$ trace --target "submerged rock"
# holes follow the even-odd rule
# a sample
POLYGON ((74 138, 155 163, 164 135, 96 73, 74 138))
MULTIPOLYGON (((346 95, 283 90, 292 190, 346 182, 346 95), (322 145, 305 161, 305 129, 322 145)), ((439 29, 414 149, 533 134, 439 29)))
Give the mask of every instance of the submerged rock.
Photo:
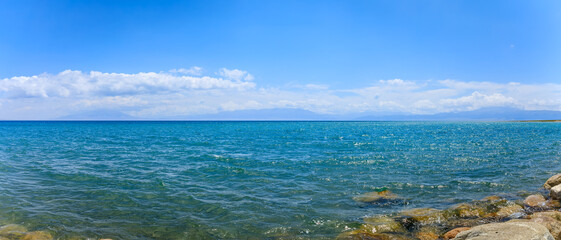
POLYGON ((482 199, 481 201, 488 202, 492 202, 504 200, 504 198, 496 195, 492 195, 494 196, 489 196, 482 199))
POLYGON ((27 231, 27 229, 23 226, 15 224, 10 224, 0 227, 0 235, 1 237, 5 237, 9 239, 18 239, 22 237, 27 231))
POLYGON ((458 227, 460 228, 455 228, 447 232, 443 235, 443 238, 446 240, 453 239, 461 232, 466 231, 472 228, 468 227, 458 227))
POLYGON ((480 206, 473 205, 464 203, 465 204, 461 204, 457 205, 451 209, 454 214, 458 217, 463 218, 474 218, 484 216, 486 213, 486 209, 480 206))
POLYGON ((366 193, 353 197, 353 201, 354 200, 358 202, 374 204, 377 203, 385 203, 394 201, 398 201, 400 199, 398 195, 393 193, 388 190, 384 190, 382 191, 378 191, 366 193))
POLYGON ((549 190, 553 187, 558 185, 561 184, 561 174, 557 174, 549 178, 543 186, 545 189, 549 190))
POLYGON ((555 186, 550 189, 550 197, 555 200, 561 200, 561 184, 555 186))
POLYGON ((548 229, 540 224, 533 222, 521 222, 492 223, 481 225, 459 233, 454 239, 459 240, 555 240, 548 230, 548 229))
POLYGON ((413 208, 415 209, 410 209, 402 211, 399 215, 406 217, 406 221, 408 221, 414 224, 418 224, 425 225, 436 223, 440 223, 446 220, 446 216, 445 212, 436 209, 428 208, 413 208))
POLYGON ((394 219, 386 216, 379 216, 375 217, 368 217, 363 219, 366 224, 361 225, 361 229, 365 229, 368 230, 373 233, 380 232, 406 232, 406 229, 398 222, 394 219))
POLYGON ((523 214, 523 210, 522 206, 512 203, 505 206, 500 207, 498 211, 494 214, 495 217, 502 218, 512 217, 515 218, 520 217, 515 215, 517 213, 523 214))
POLYGON ((29 232, 24 235, 21 239, 24 240, 52 240, 53 238, 53 237, 49 232, 43 231, 32 231, 34 232, 29 232))
POLYGON ((547 199, 546 201, 545 197, 539 194, 535 194, 527 197, 526 198, 524 201, 524 205, 534 208, 539 207, 543 208, 546 207, 547 199))

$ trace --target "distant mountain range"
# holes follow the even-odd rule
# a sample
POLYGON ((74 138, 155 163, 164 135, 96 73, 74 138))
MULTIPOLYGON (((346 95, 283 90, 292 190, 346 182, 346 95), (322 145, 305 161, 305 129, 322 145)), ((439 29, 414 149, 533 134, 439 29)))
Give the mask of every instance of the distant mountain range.
POLYGON ((95 110, 91 111, 87 111, 79 112, 74 114, 68 115, 55 119, 53 120, 102 120, 100 121, 107 120, 120 120, 124 121, 131 120, 143 120, 138 118, 137 118, 122 112, 114 110, 95 110))
POLYGON ((275 109, 249 110, 227 111, 214 114, 210 114, 190 116, 181 116, 170 118, 176 120, 239 120, 281 120, 279 121, 288 120, 341 120, 340 116, 315 113, 311 111, 301 109, 283 108, 279 108, 275 109))
POLYGON ((515 108, 503 107, 491 107, 470 111, 450 113, 442 113, 427 115, 397 115, 385 116, 373 115, 363 116, 356 119, 357 120, 391 121, 506 121, 529 120, 548 120, 561 119, 561 111, 535 110, 524 110, 515 108))
POLYGON ((307 110, 286 108, 254 110, 227 111, 214 114, 210 114, 189 116, 179 116, 159 118, 137 118, 118 111, 108 110, 100 110, 83 112, 62 117, 56 120, 196 120, 201 120, 218 121, 222 120, 239 121, 245 120, 260 121, 276 120, 281 121, 292 121, 304 120, 319 121, 323 120, 328 121, 335 121, 339 120, 350 121, 507 121, 530 120, 548 120, 561 119, 561 111, 533 110, 526 110, 504 107, 494 107, 492 108, 484 108, 472 111, 468 111, 451 113, 442 113, 426 115, 418 115, 396 114, 392 115, 374 114, 361 114, 339 115, 319 114, 307 110))

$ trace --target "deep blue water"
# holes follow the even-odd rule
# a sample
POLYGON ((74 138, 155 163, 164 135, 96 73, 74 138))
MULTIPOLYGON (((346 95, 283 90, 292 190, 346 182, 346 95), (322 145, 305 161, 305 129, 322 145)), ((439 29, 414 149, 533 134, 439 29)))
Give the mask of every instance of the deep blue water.
POLYGON ((0 122, 0 224, 17 223, 32 229, 48 229, 61 238, 77 237, 105 237, 119 239, 228 239, 300 237, 305 238, 333 238, 346 229, 356 226, 364 216, 395 212, 407 208, 422 207, 445 208, 454 204, 497 194, 515 198, 523 193, 537 191, 547 178, 561 170, 561 123, 465 122, 0 122), (407 200, 398 204, 366 206, 352 200, 353 195, 388 188, 407 200))

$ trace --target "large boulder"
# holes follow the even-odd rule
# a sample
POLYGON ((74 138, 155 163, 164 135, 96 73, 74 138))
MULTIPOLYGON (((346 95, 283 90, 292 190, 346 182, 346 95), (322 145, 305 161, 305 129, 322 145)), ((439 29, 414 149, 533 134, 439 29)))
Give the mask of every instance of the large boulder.
POLYGON ((560 240, 561 238, 561 222, 549 216, 545 215, 541 215, 537 214, 539 215, 532 215, 531 217, 531 221, 542 225, 547 228, 552 235, 556 240, 560 240))
POLYGON ((532 222, 526 222, 516 221, 514 222, 496 223, 486 224, 474 227, 469 230, 461 232, 453 239, 457 240, 555 240, 546 227, 538 223, 532 222))
POLYGON ((561 174, 557 174, 549 178, 543 186, 545 189, 549 190, 553 187, 557 185, 561 184, 561 174))
POLYGON ((555 186, 550 189, 550 197, 555 200, 561 200, 561 184, 555 186))
POLYGON ((557 240, 561 240, 561 212, 555 211, 546 211, 544 212, 537 212, 529 216, 530 220, 530 221, 538 223, 544 226, 549 230, 553 237, 557 240))

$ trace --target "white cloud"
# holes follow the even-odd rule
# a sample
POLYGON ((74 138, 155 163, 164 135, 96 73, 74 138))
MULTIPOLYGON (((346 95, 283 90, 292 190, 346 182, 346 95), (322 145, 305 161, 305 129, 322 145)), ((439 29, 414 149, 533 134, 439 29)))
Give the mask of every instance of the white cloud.
POLYGON ((138 96, 108 96, 110 97, 105 97, 89 99, 84 99, 77 102, 76 101, 76 105, 80 106, 91 107, 100 107, 100 108, 109 106, 114 107, 116 106, 119 107, 123 106, 130 107, 148 104, 148 102, 142 99, 138 96))
POLYGON ((337 114, 367 112, 380 112, 426 114, 446 112, 473 110, 486 107, 508 106, 534 110, 561 110, 561 84, 547 83, 541 84, 503 83, 450 80, 434 81, 412 81, 397 79, 375 81, 372 85, 353 89, 337 89, 324 85, 302 83, 286 85, 282 87, 259 87, 253 81, 253 76, 246 71, 222 69, 214 76, 195 75, 201 73, 201 68, 194 67, 190 69, 179 69, 156 73, 152 72, 129 74, 121 73, 85 72, 68 70, 57 74, 42 74, 34 76, 23 76, 0 79, 0 116, 15 119, 47 119, 90 109, 108 108, 120 110, 139 117, 181 116, 214 113, 221 111, 276 108, 299 108, 316 112, 337 114))
POLYGON ((55 75, 43 74, 29 77, 23 76, 18 77, 6 78, 0 80, 0 96, 11 98, 39 97, 43 98, 52 97, 100 96, 111 96, 164 93, 201 89, 246 89, 253 88, 255 83, 244 80, 234 80, 205 76, 187 76, 183 75, 179 76, 166 72, 154 73, 156 72, 143 72, 134 74, 116 73, 105 73, 94 71, 87 73, 79 71, 67 70, 55 75))
POLYGON ((238 81, 250 81, 254 80, 254 77, 246 71, 244 71, 236 69, 230 70, 225 68, 221 68, 219 72, 219 75, 226 78, 226 79, 230 79, 238 81))
POLYGON ((491 94, 488 95, 480 93, 476 91, 470 95, 457 98, 453 99, 443 99, 438 102, 444 107, 457 111, 473 110, 485 107, 510 106, 514 106, 518 107, 519 103, 512 97, 507 97, 499 93, 491 94))
POLYGON ((172 69, 168 71, 171 73, 177 73, 182 74, 199 76, 203 74, 202 73, 203 69, 200 67, 195 66, 188 69, 182 68, 176 69, 172 69))
POLYGON ((397 86, 416 86, 416 83, 412 81, 405 81, 401 79, 393 79, 389 80, 379 80, 379 81, 382 85, 397 86))

